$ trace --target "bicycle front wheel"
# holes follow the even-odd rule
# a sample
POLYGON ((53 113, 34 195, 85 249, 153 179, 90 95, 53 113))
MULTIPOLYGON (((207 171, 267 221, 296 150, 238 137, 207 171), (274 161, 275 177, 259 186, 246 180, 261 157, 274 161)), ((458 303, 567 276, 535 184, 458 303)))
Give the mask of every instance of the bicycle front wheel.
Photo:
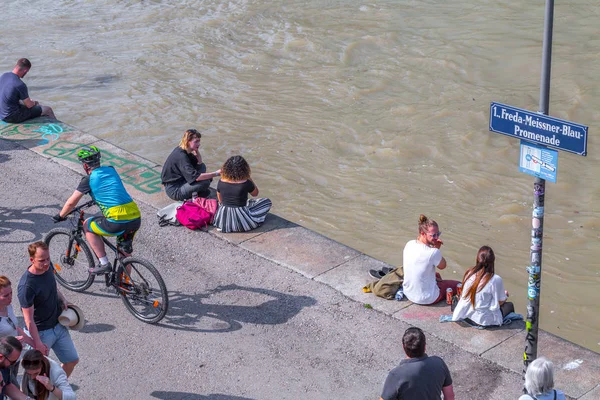
POLYGON ((89 288, 94 280, 94 275, 89 273, 89 269, 94 267, 94 259, 91 251, 86 243, 82 238, 77 236, 73 237, 70 230, 63 228, 56 228, 47 233, 43 240, 49 247, 50 258, 51 264, 54 269, 56 279, 61 285, 70 290, 74 291, 81 292, 89 288))
POLYGON ((117 275, 119 293, 127 309, 138 319, 144 322, 153 324, 159 322, 166 315, 168 308, 168 293, 164 282, 161 276, 155 267, 149 261, 139 258, 133 257, 129 257, 122 260, 122 263, 125 269, 122 273, 117 275))

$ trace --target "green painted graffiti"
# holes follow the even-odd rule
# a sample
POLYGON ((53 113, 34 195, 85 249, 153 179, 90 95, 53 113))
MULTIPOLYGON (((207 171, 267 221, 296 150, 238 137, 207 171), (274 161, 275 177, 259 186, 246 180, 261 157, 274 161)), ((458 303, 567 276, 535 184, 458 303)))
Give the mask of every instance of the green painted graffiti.
POLYGON ((72 131, 74 128, 54 120, 49 120, 47 121, 41 121, 37 123, 9 124, 4 122, 0 123, 0 136, 1 136, 13 139, 25 139, 42 137, 42 140, 51 141, 58 140, 58 139, 62 133, 72 131))
MULTIPOLYGON (((143 164, 117 155, 108 151, 102 150, 102 160, 105 165, 112 165, 119 173, 124 183, 132 186, 138 190, 148 194, 159 193, 162 189, 162 185, 160 177, 160 173, 143 164)), ((58 141, 42 152, 47 155, 71 161, 78 162, 76 152, 82 147, 81 143, 70 142, 66 141, 58 141)))

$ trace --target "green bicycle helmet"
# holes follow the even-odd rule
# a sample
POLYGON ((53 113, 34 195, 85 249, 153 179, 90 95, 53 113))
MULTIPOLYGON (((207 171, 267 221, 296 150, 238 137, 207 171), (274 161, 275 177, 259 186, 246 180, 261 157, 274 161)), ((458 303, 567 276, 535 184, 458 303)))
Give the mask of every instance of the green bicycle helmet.
POLYGON ((91 166, 97 164, 99 164, 101 156, 99 149, 95 146, 92 146, 81 149, 77 154, 77 156, 80 161, 91 166))

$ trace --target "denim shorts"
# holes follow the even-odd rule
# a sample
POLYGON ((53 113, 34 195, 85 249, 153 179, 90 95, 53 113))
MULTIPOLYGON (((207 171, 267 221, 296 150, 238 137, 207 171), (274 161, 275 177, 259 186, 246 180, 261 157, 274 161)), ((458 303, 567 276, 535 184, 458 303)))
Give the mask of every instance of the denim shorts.
POLYGON ((40 339, 48 348, 53 350, 55 354, 61 363, 67 363, 77 361, 79 357, 69 332, 67 328, 60 324, 58 324, 53 328, 45 330, 39 332, 40 339))

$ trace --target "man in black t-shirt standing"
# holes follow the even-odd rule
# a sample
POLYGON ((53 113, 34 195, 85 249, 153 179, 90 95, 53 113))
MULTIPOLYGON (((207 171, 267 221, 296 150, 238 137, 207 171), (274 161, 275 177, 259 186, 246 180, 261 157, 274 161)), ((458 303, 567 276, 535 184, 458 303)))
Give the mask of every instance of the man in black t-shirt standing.
POLYGON ((78 355, 68 329, 57 321, 62 311, 67 308, 68 303, 62 293, 58 290, 53 270, 50 266, 50 259, 48 247, 46 243, 39 241, 28 246, 31 264, 20 279, 18 287, 18 297, 22 310, 24 319, 36 349, 40 351, 47 356, 51 347, 60 361, 68 378, 79 360, 78 355))
POLYGON ((447 366, 443 360, 436 356, 429 357, 425 352, 426 339, 422 330, 412 326, 406 330, 402 340, 404 350, 407 356, 397 367, 391 370, 385 382, 380 400, 440 400, 442 392, 445 400, 454 400, 454 395, 451 376, 447 366))

